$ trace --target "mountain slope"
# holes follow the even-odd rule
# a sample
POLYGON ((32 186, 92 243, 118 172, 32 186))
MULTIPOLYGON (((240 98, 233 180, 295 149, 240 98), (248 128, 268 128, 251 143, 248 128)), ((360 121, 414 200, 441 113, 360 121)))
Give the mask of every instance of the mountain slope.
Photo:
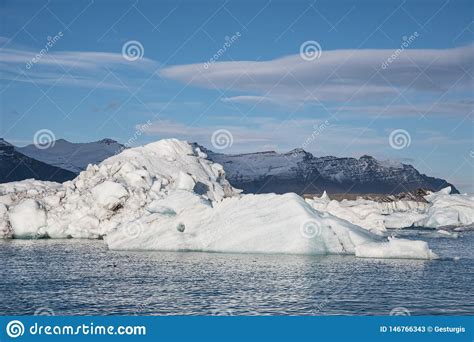
POLYGON ((75 173, 53 166, 31 158, 15 150, 16 148, 1 138, 0 139, 0 183, 4 183, 33 178, 39 180, 62 182, 72 179, 76 176, 75 173))
POLYGON ((233 186, 242 189, 248 193, 262 193, 273 192, 277 193, 294 192, 300 194, 321 193, 325 190, 331 193, 370 193, 393 194, 422 188, 437 191, 448 186, 452 187, 454 193, 458 193, 457 189, 445 180, 431 177, 421 174, 412 165, 382 161, 369 156, 363 156, 359 159, 353 158, 339 158, 331 156, 318 158, 302 149, 298 149, 282 154, 271 151, 265 152, 230 155, 215 153, 196 144, 201 148, 211 160, 221 164, 226 172, 228 179, 233 186))
POLYGON ((421 188, 438 191, 446 187, 451 186, 454 193, 458 193, 458 191, 453 185, 442 179, 432 177, 422 174, 411 165, 407 164, 380 161, 370 156, 364 155, 358 159, 354 158, 339 158, 331 156, 318 158, 313 158, 311 162, 321 173, 324 178, 328 178, 336 181, 347 191, 358 193, 388 193, 393 194, 402 192, 411 191, 421 188))
POLYGON ((15 149, 25 155, 51 165, 77 173, 87 168, 87 164, 98 164, 104 160, 121 151, 125 148, 124 145, 120 144, 114 140, 110 139, 104 139, 96 142, 84 143, 72 143, 62 139, 55 141, 51 147, 45 148, 39 148, 33 144, 15 149))
POLYGON ((325 190, 332 191, 339 190, 338 184, 329 179, 324 178, 321 174, 318 169, 308 164, 308 158, 312 157, 310 154, 302 150, 296 150, 283 154, 279 154, 273 151, 256 153, 231 155, 219 154, 206 150, 209 159, 222 165, 231 184, 247 193, 280 193, 294 192, 299 194, 306 193, 318 193, 325 190))
MULTIPOLYGON (((389 194, 411 191, 421 188, 437 191, 448 186, 452 187, 454 193, 459 192, 453 185, 442 179, 431 177, 421 174, 411 165, 393 162, 381 161, 369 156, 363 156, 358 159, 354 158, 340 158, 332 156, 316 157, 301 149, 296 149, 287 153, 280 154, 273 151, 230 155, 213 152, 195 143, 193 147, 198 147, 207 154, 209 159, 222 165, 231 184, 247 193, 281 193, 294 192, 300 194, 319 194, 326 190, 330 193, 389 194)), ((88 143, 71 143, 62 139, 56 141, 52 147, 41 149, 33 145, 15 149, 30 157, 72 172, 78 173, 86 168, 88 164, 98 164, 109 157, 123 150, 124 146, 113 140, 109 139, 88 143)))

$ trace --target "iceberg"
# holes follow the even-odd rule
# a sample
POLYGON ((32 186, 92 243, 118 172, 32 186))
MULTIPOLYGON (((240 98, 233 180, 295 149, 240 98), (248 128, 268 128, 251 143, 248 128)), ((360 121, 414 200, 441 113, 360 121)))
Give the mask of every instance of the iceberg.
POLYGON ((387 229, 398 229, 419 227, 437 229, 441 228, 469 226, 474 224, 474 197, 464 194, 450 194, 452 188, 448 187, 436 192, 430 192, 424 197, 426 202, 410 200, 397 200, 390 202, 382 202, 360 198, 353 200, 331 200, 326 193, 319 197, 305 199, 311 206, 317 210, 330 213, 335 216, 348 221, 378 235, 387 235, 387 229))
POLYGON ((372 243, 362 244, 356 247, 355 255, 359 257, 374 258, 389 258, 393 257, 396 258, 419 259, 426 259, 437 258, 429 248, 427 243, 423 241, 416 241, 404 239, 389 238, 389 241, 381 244, 372 243))
MULTIPOLYGON (((184 141, 166 139, 140 147, 129 149, 107 159, 98 165, 90 165, 73 180, 62 184, 30 180, 0 184, 0 234, 5 238, 83 238, 92 239, 103 238, 110 250, 191 251, 237 253, 308 254, 345 254, 363 257, 433 259, 437 257, 424 242, 399 239, 389 240, 382 236, 329 212, 317 208, 294 193, 283 194, 242 195, 240 190, 233 188, 226 179, 223 167, 206 159, 206 154, 184 141)), ((373 209, 367 209, 365 217, 371 217, 373 209)), ((364 219, 356 221, 362 225, 364 219)))
POLYGON ((474 196, 470 196, 465 194, 450 194, 452 188, 448 187, 437 192, 431 193, 424 197, 431 204, 426 213, 427 217, 423 222, 423 226, 431 228, 451 227, 468 226, 474 224, 474 196))
POLYGON ((136 220, 125 223, 105 236, 106 244, 112 249, 127 250, 168 250, 191 251, 244 253, 324 254, 354 254, 356 245, 374 241, 374 237, 365 230, 327 214, 319 213, 312 208, 298 195, 291 193, 283 195, 268 194, 256 195, 246 195, 228 198, 216 203, 205 201, 193 192, 178 190, 172 190, 166 197, 158 201, 160 206, 168 210, 157 213, 149 213, 136 220), (140 229, 140 234, 131 234, 130 232, 140 229))

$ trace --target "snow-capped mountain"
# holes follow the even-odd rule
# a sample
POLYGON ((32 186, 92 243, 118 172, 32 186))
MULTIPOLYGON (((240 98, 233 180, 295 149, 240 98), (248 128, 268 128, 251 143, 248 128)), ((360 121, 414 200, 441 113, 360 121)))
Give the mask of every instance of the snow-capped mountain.
POLYGON ((325 190, 331 193, 383 193, 392 194, 424 188, 437 191, 450 185, 454 193, 458 193, 457 189, 445 180, 427 176, 418 172, 412 165, 378 160, 370 156, 365 155, 359 158, 316 157, 302 149, 298 149, 282 154, 273 151, 230 155, 213 152, 199 147, 205 151, 209 159, 224 166, 229 182, 235 187, 242 189, 248 193, 264 193, 273 192, 277 193, 294 192, 301 194, 321 193, 325 190))
POLYGON ((397 193, 415 190, 421 188, 437 191, 450 186, 454 194, 459 192, 453 185, 442 179, 432 177, 422 174, 411 165, 389 161, 380 161, 370 156, 364 155, 358 159, 354 158, 339 158, 331 156, 316 158, 311 156, 310 161, 320 172, 324 178, 331 179, 342 185, 345 192, 350 188, 352 192, 369 193, 397 193))
POLYGON ((84 143, 72 143, 63 139, 58 139, 49 148, 39 148, 33 144, 19 148, 17 146, 16 150, 30 157, 54 166, 77 173, 87 168, 87 164, 98 164, 109 157, 122 151, 126 147, 116 141, 111 139, 104 139, 96 142, 84 143))
POLYGON ((39 180, 62 182, 76 177, 74 173, 42 162, 29 157, 17 151, 14 146, 0 137, 0 183, 3 183, 22 180, 32 178, 39 180))
MULTIPOLYGON (((213 152, 195 143, 193 147, 198 147, 207 154, 209 159, 222 165, 231 184, 247 193, 281 193, 294 192, 300 194, 319 194, 326 190, 330 193, 357 193, 361 194, 372 193, 392 194, 424 188, 436 191, 446 187, 451 186, 453 193, 458 193, 457 189, 445 180, 431 177, 420 173, 411 165, 387 161, 380 161, 370 156, 363 156, 359 158, 340 158, 332 156, 316 157, 302 149, 296 149, 286 153, 278 153, 273 151, 231 155, 213 152)), ((32 158, 57 167, 71 171, 77 174, 81 171, 86 169, 88 164, 97 164, 123 150, 125 146, 111 139, 104 139, 96 142, 86 143, 73 143, 60 139, 47 148, 39 148, 33 145, 15 149, 32 158)), ((75 176, 71 175, 70 180, 75 176)))

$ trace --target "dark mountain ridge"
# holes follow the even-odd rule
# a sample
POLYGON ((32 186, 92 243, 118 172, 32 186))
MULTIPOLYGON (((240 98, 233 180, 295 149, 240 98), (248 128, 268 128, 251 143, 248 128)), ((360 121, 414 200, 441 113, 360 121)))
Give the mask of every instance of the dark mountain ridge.
POLYGON ((453 193, 458 193, 457 189, 445 180, 428 176, 420 173, 412 165, 388 161, 380 161, 370 156, 365 155, 359 158, 337 157, 332 156, 316 157, 300 148, 282 154, 272 151, 230 155, 213 152, 195 144, 208 155, 208 158, 223 165, 227 178, 233 186, 242 189, 247 193, 262 193, 273 192, 277 193, 294 192, 300 194, 321 193, 325 190, 329 193, 390 194, 413 191, 420 188, 436 191, 451 185, 453 193))
POLYGON ((0 183, 4 183, 33 178, 39 180, 62 182, 75 178, 76 174, 72 172, 47 164, 29 157, 17 151, 13 145, 0 138, 0 183))
MULTIPOLYGON (((381 161, 367 155, 358 158, 328 156, 316 157, 302 149, 295 149, 286 153, 279 153, 272 151, 238 154, 225 154, 213 152, 194 142, 194 147, 206 153, 209 159, 222 165, 231 184, 247 193, 281 193, 294 192, 300 194, 336 193, 379 194, 393 194, 412 191, 421 188, 436 191, 451 185, 453 193, 458 193, 457 189, 445 180, 422 174, 411 165, 390 161, 381 161)), ((72 143, 62 139, 58 140, 48 148, 39 148, 33 145, 17 148, 1 139, 0 144, 0 182, 5 182, 33 178, 60 182, 72 179, 89 164, 97 164, 109 157, 122 151, 125 147, 111 138, 89 143, 72 143)))

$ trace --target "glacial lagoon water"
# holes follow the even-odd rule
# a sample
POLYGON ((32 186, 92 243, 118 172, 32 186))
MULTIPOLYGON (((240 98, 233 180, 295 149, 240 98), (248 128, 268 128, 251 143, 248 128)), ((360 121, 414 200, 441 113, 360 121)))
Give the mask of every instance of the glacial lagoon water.
MULTIPOLYGON (((364 259, 346 256, 245 255, 208 253, 138 252, 123 252, 109 251, 103 241, 73 240, 13 240, 0 242, 0 315, 54 314, 59 315, 389 315, 392 310, 402 314, 421 315, 474 315, 474 232, 463 232, 459 239, 434 238, 427 234, 420 236, 444 259, 435 261, 364 259)), ((404 231, 405 238, 421 238, 416 231, 404 231)))

